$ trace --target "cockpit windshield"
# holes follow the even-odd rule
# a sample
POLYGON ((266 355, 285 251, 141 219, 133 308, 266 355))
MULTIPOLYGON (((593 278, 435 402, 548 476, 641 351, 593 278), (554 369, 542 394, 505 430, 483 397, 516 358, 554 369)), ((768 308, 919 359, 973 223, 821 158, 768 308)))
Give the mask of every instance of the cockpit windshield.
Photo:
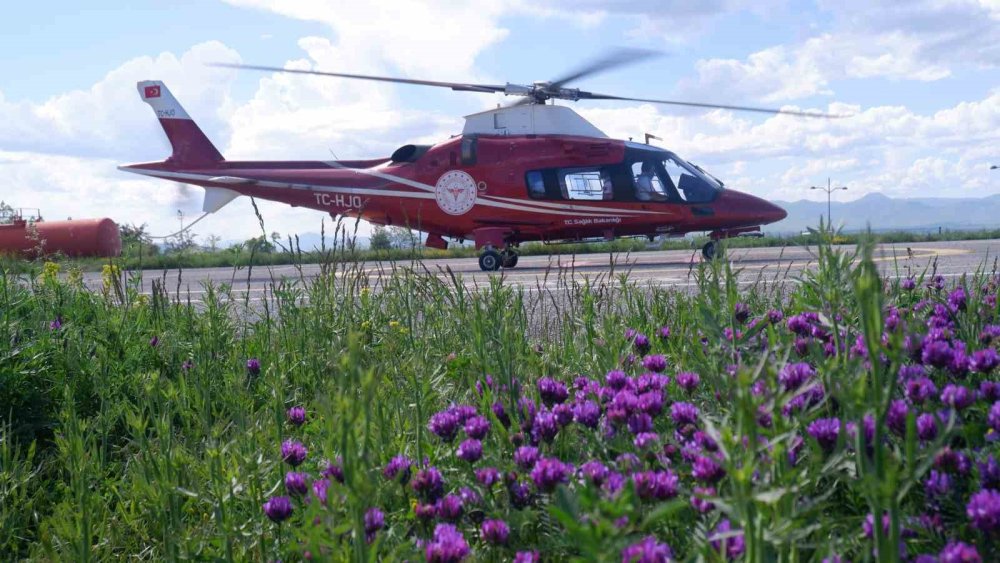
POLYGON ((702 203, 712 201, 723 187, 719 181, 705 173, 701 169, 666 151, 654 153, 650 152, 634 160, 632 170, 635 179, 636 199, 643 201, 682 201, 692 203, 702 203))

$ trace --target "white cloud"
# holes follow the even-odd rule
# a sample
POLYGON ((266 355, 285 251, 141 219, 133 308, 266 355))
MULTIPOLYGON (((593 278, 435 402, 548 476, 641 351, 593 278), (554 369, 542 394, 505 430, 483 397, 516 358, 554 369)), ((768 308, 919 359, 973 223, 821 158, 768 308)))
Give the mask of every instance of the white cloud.
POLYGON ((139 57, 126 62, 103 77, 89 89, 66 92, 40 103, 6 102, 0 93, 0 146, 12 151, 34 151, 77 155, 130 157, 137 160, 162 157, 167 148, 161 130, 145 104, 140 103, 135 87, 137 81, 154 78, 164 80, 189 112, 200 117, 199 121, 210 135, 225 129, 225 114, 232 109, 228 91, 235 73, 231 70, 209 67, 205 63, 215 61, 239 61, 237 52, 216 41, 208 41, 194 46, 179 57, 171 53, 163 53, 155 57, 139 57))

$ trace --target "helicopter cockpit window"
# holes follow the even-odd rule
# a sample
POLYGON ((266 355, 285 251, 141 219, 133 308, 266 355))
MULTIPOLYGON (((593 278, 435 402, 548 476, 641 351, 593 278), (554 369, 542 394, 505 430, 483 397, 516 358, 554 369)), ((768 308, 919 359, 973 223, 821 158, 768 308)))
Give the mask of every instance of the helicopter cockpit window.
POLYGON ((664 171, 669 178, 669 182, 675 187, 680 198, 689 203, 705 203, 715 198, 717 187, 715 182, 689 164, 673 157, 667 157, 663 162, 664 171))
POLYGON ((598 168, 571 168, 560 170, 559 177, 563 198, 573 200, 600 200, 611 199, 612 195, 611 180, 607 175, 598 168))

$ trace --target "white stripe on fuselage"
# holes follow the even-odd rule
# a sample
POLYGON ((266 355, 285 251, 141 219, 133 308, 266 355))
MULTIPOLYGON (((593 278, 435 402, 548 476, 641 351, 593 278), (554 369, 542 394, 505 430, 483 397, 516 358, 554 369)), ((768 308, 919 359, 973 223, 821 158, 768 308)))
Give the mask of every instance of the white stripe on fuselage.
MULTIPOLYGON (((253 186, 283 189, 293 189, 314 192, 337 193, 418 199, 435 199, 435 194, 429 193, 404 191, 381 188, 367 188, 328 186, 312 184, 305 184, 260 180, 255 180, 253 186)), ((537 213, 577 217, 601 218, 620 217, 619 209, 609 213, 592 213, 533 207, 526 206, 522 204, 511 204, 483 198, 477 198, 475 205, 537 213)), ((119 167, 122 170, 159 178, 198 181, 208 181, 217 176, 202 174, 197 174, 119 167)), ((518 203, 522 200, 512 200, 518 203)))

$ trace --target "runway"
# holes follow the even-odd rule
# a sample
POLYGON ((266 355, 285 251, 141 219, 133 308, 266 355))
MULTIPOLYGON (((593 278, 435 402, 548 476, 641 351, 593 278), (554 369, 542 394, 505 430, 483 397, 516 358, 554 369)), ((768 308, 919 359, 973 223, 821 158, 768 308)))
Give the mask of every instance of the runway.
MULTIPOLYGON (((470 289, 486 287, 495 279, 504 284, 520 287, 529 292, 563 290, 579 282, 599 283, 620 280, 624 274, 630 282, 641 286, 689 289, 696 285, 694 273, 702 260, 700 250, 653 251, 624 254, 598 254, 547 256, 521 256, 517 268, 492 272, 481 271, 475 258, 438 259, 421 261, 371 262, 347 265, 347 271, 337 270, 337 276, 357 275, 358 269, 369 277, 369 284, 376 288, 399 269, 414 268, 444 278, 458 280, 470 289)), ((158 280, 172 295, 196 302, 206 293, 205 283, 231 285, 233 295, 255 301, 267 298, 278 281, 301 285, 320 274, 321 266, 317 264, 299 266, 256 266, 252 268, 214 268, 175 270, 147 270, 141 273, 141 293, 151 293, 154 280, 158 280)), ((935 268, 936 273, 950 279, 973 273, 979 268, 993 270, 995 258, 1000 249, 1000 240, 925 243, 904 243, 881 245, 876 249, 876 261, 884 276, 895 278, 918 274, 926 269, 935 268)), ((759 283, 794 284, 803 271, 816 265, 815 247, 730 249, 727 257, 742 286, 759 283)), ((98 288, 102 283, 100 273, 87 273, 84 280, 89 287, 98 288)), ((839 247, 851 252, 854 247, 839 247)))

